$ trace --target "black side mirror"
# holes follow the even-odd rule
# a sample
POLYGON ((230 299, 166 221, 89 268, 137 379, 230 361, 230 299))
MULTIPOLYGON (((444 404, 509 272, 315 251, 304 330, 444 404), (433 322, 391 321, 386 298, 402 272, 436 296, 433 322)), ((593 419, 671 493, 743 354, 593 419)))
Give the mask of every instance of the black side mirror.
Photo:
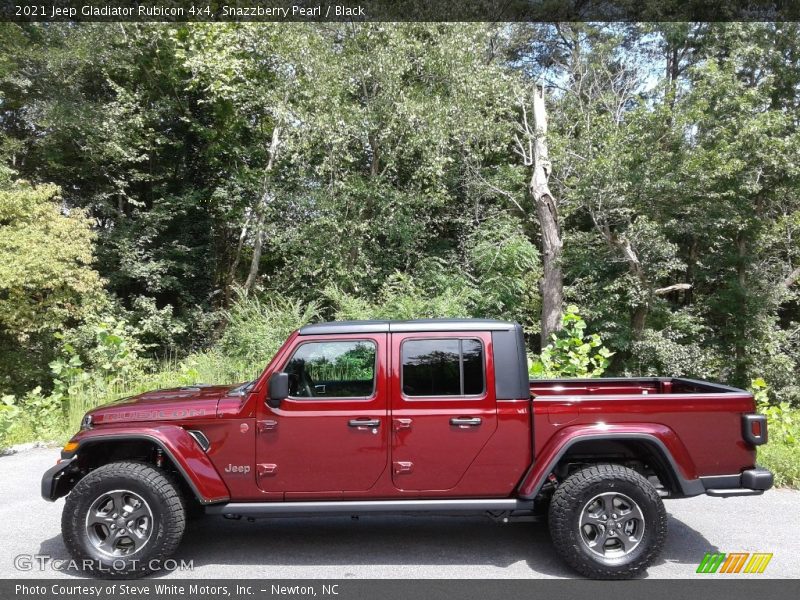
POLYGON ((282 401, 289 396, 289 373, 279 372, 272 374, 269 381, 267 405, 272 408, 279 408, 282 401))

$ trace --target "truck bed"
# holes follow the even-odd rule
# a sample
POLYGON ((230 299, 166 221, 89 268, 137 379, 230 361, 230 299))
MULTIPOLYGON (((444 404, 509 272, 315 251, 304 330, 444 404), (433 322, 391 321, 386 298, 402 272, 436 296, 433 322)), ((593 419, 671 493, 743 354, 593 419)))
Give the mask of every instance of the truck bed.
POLYGON ((752 467, 755 462, 755 449, 742 438, 742 417, 755 411, 753 396, 747 391, 715 383, 682 378, 654 377, 642 378, 548 379, 529 381, 532 402, 534 456, 541 457, 552 443, 572 428, 598 428, 605 432, 660 428, 664 439, 669 440, 670 450, 682 465, 684 478, 690 480, 703 476, 729 475, 739 472, 743 466, 752 467))
POLYGON ((746 391, 721 384, 684 378, 658 377, 649 378, 597 378, 575 379, 531 379, 529 385, 532 397, 570 396, 588 396, 653 395, 736 394, 749 394, 746 391))

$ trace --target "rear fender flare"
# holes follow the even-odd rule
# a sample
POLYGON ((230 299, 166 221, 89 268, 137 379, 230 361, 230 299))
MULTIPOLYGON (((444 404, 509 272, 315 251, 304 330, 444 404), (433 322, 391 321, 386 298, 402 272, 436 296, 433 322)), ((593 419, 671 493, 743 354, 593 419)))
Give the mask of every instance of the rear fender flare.
POLYGON ((122 428, 112 431, 85 430, 73 437, 71 441, 77 441, 79 445, 73 452, 67 455, 62 452, 62 460, 77 456, 96 444, 140 440, 150 442, 162 450, 176 468, 201 504, 211 504, 230 500, 229 491, 210 459, 197 442, 184 428, 173 425, 152 427, 122 428))
POLYGON ((687 451, 673 430, 663 426, 643 425, 636 427, 627 424, 623 426, 606 425, 602 431, 598 431, 598 426, 575 426, 562 429, 540 453, 518 486, 518 497, 525 499, 533 499, 538 495, 547 478, 570 448, 581 442, 590 441, 632 441, 648 443, 660 455, 678 486, 682 496, 695 496, 705 493, 705 488, 695 472, 694 466, 687 451))

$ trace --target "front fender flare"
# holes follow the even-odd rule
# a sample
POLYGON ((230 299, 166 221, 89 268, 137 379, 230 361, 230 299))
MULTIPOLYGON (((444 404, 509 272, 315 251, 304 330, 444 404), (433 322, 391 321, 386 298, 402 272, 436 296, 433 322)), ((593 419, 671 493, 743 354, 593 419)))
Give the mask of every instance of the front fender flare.
POLYGON ((70 453, 62 453, 62 460, 77 457, 93 445, 100 443, 109 443, 136 440, 148 441, 160 448, 180 473, 201 504, 209 504, 227 501, 231 498, 229 491, 210 459, 197 442, 185 429, 176 425, 160 425, 148 427, 117 427, 106 429, 84 430, 75 435, 71 441, 78 443, 78 447, 70 453))
POLYGON ((596 440, 630 441, 645 442, 658 451, 678 485, 683 496, 695 496, 705 493, 705 488, 695 472, 695 467, 688 452, 674 431, 664 425, 627 423, 616 425, 580 425, 565 427, 555 434, 539 454, 535 457, 532 465, 518 486, 518 496, 524 499, 532 499, 539 493, 547 478, 570 448, 580 442, 596 440))

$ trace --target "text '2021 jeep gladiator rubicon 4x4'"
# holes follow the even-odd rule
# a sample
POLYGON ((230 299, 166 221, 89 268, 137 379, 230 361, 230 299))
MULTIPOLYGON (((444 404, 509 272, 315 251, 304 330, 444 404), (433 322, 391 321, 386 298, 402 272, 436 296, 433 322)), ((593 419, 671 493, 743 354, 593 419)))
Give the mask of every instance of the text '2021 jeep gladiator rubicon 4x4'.
POLYGON ((257 380, 234 387, 198 386, 150 392, 96 408, 85 415, 81 429, 65 446, 60 461, 42 477, 42 495, 50 501, 67 495, 62 522, 64 542, 76 559, 96 561, 114 576, 144 575, 176 550, 183 534, 187 510, 231 517, 384 513, 482 513, 503 521, 547 515, 555 549, 578 572, 594 578, 626 578, 650 566, 664 543, 668 523, 661 497, 760 493, 772 486, 772 473, 755 466, 756 446, 767 442, 766 419, 754 413, 753 395, 739 389, 681 378, 615 378, 529 381, 523 331, 518 324, 490 320, 340 321, 305 326, 290 336, 257 380))

